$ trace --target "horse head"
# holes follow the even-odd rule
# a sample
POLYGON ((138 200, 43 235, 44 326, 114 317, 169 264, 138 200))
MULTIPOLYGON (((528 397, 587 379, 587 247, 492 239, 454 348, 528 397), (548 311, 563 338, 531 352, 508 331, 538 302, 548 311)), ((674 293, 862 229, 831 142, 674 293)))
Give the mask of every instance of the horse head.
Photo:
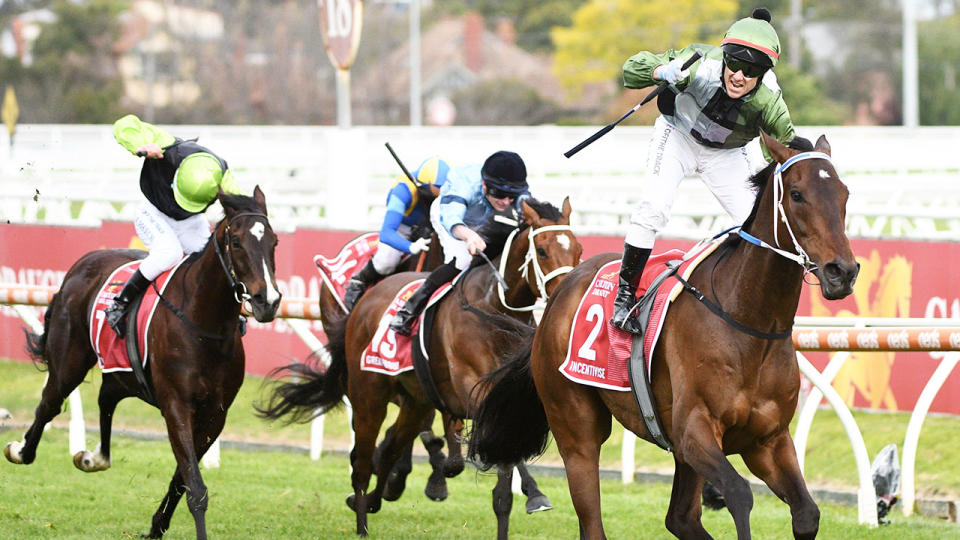
POLYGON ((225 217, 218 226, 215 241, 223 247, 221 261, 233 286, 237 301, 248 301, 256 321, 268 322, 273 320, 279 307, 281 296, 276 283, 274 253, 278 240, 268 220, 264 195, 258 185, 254 190, 253 197, 227 194, 221 191, 217 196, 225 212, 225 217))
POLYGON ((801 151, 785 146, 772 137, 761 132, 763 141, 776 162, 770 185, 773 189, 772 206, 763 216, 757 215, 757 219, 771 219, 774 242, 779 246, 792 246, 799 263, 818 277, 822 295, 829 300, 844 298, 852 293, 859 269, 845 232, 845 209, 849 193, 830 160, 830 146, 825 137, 821 135, 811 151, 801 151))
POLYGON ((570 228, 571 207, 569 197, 565 197, 560 211, 548 203, 542 203, 532 199, 528 199, 521 202, 526 231, 520 230, 517 247, 525 252, 521 273, 532 293, 546 301, 555 289, 563 276, 579 264, 583 248, 570 228))

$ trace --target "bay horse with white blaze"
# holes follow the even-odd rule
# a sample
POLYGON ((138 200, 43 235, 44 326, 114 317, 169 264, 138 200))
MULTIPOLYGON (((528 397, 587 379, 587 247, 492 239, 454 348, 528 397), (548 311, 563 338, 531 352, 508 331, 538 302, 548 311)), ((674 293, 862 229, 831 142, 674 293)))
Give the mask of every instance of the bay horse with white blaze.
MULTIPOLYGON (((754 500, 749 486, 725 457, 739 453, 750 470, 791 508, 793 535, 804 540, 817 536, 820 514, 806 487, 788 428, 797 406, 800 381, 791 332, 807 270, 818 276, 821 294, 827 299, 841 299, 851 293, 859 268, 843 228, 848 191, 831 163, 829 143, 822 136, 813 147, 807 140, 795 139, 788 148, 762 133, 763 141, 776 161, 750 179, 759 192, 752 213, 740 228, 694 269, 687 280, 700 294, 680 294, 668 311, 652 357, 651 394, 668 440, 672 442, 675 464, 673 487, 665 527, 679 538, 712 538, 701 523, 700 493, 707 480, 723 494, 741 540, 751 538, 749 516, 754 500)), ((492 386, 475 419, 469 452, 486 463, 512 463, 541 453, 551 429, 565 466, 581 538, 598 539, 606 537, 602 526, 598 466, 600 448, 611 432, 611 416, 640 437, 654 443, 632 394, 569 381, 558 369, 566 357, 574 313, 600 267, 619 258, 617 253, 592 256, 564 279, 549 302, 536 333, 514 360, 484 381, 492 386), (513 422, 516 408, 537 409, 543 413, 534 424, 513 422)))
MULTIPOLYGON (((564 274, 578 264, 583 249, 569 228, 570 204, 566 199, 561 212, 547 203, 530 200, 523 203, 525 225, 515 231, 499 257, 506 289, 499 287, 496 272, 486 263, 463 273, 448 294, 437 303, 432 333, 424 338, 429 359, 429 372, 440 401, 453 417, 471 418, 476 396, 471 394, 478 379, 496 369, 512 345, 511 336, 532 334, 532 307, 537 299, 553 293, 564 274)), ((273 409, 281 410, 284 404, 294 404, 305 413, 336 406, 346 393, 352 405, 356 442, 351 454, 353 491, 347 502, 356 513, 357 534, 367 536, 367 514, 379 511, 386 483, 384 471, 390 471, 400 455, 421 430, 425 419, 436 409, 414 370, 391 376, 361 369, 361 355, 380 327, 385 311, 399 292, 410 283, 426 276, 421 273, 401 273, 385 278, 362 296, 340 329, 331 328, 329 349, 333 360, 326 373, 297 371, 302 380, 281 385, 273 409), (396 396, 403 396, 395 431, 383 441, 378 460, 373 459, 376 441, 390 401, 396 396), (378 474, 375 488, 368 490, 373 473, 378 474)), ((493 496, 499 538, 506 538, 513 498, 510 485, 515 463, 501 468, 493 496)), ((521 487, 529 498, 543 497, 531 479, 521 487)))
MULTIPOLYGON (((146 377, 167 427, 167 432, 177 464, 167 492, 154 516, 148 538, 162 538, 180 498, 186 493, 188 507, 194 518, 197 539, 206 539, 205 513, 209 497, 200 473, 198 460, 222 432, 228 410, 243 382, 245 362, 240 325, 241 303, 247 300, 257 321, 268 322, 274 319, 281 297, 276 284, 274 255, 277 239, 269 223, 263 193, 257 186, 252 197, 222 193, 217 194, 226 216, 216 225, 203 251, 191 255, 182 263, 163 292, 164 306, 158 306, 146 337, 150 361, 145 369, 146 377)), ((27 332, 28 348, 34 358, 50 371, 34 419, 22 442, 10 442, 5 449, 6 459, 17 464, 32 464, 45 425, 59 413, 64 400, 97 362, 97 355, 90 343, 91 311, 101 287, 117 267, 145 256, 143 251, 118 249, 94 251, 83 256, 71 267, 46 311, 42 336, 27 332)), ((131 371, 104 372, 99 397, 101 443, 94 452, 78 452, 74 457, 75 466, 86 472, 105 470, 111 466, 110 442, 112 418, 118 402, 127 397, 137 397, 149 402, 148 394, 140 385, 131 371)))

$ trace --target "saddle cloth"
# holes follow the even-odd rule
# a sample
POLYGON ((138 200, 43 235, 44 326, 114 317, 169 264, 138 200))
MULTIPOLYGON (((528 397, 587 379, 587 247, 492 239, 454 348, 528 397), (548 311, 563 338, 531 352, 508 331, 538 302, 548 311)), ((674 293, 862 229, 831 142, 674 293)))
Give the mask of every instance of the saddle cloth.
MULTIPOLYGON (((407 300, 422 284, 426 280, 420 279, 409 283, 400 290, 389 305, 378 323, 378 328, 371 341, 365 349, 361 358, 361 371, 371 371, 391 375, 396 375, 414 369, 412 354, 412 338, 396 333, 389 329, 390 322, 407 300)), ((427 311, 452 289, 452 284, 456 282, 459 276, 453 282, 442 285, 431 296, 426 305, 412 326, 411 336, 419 335, 419 328, 427 311)))
MULTIPOLYGON (((104 312, 112 303, 114 298, 121 290, 129 277, 139 268, 141 261, 137 260, 123 265, 112 272, 97 295, 91 311, 90 337, 91 343, 98 357, 98 362, 103 372, 124 371, 133 371, 126 350, 125 340, 119 337, 106 323, 104 312)), ((156 290, 163 292, 170 278, 186 258, 185 256, 174 268, 163 273, 154 281, 156 288, 152 285, 146 288, 137 316, 137 332, 138 346, 145 367, 147 363, 149 350, 146 337, 159 300, 156 290)), ((127 323, 133 320, 133 313, 128 313, 127 323)))
MULTIPOLYGON (((569 379, 582 384, 618 391, 631 391, 627 365, 630 355, 633 335, 614 326, 609 323, 617 288, 621 260, 614 260, 599 268, 578 307, 571 324, 570 339, 565 360, 558 369, 569 379)), ((684 260, 677 272, 686 279, 697 265, 718 246, 718 242, 697 245, 686 254, 679 250, 673 250, 651 257, 644 270, 638 288, 638 295, 642 296, 650 285, 666 268, 666 262, 673 260, 684 260)), ((651 376, 651 357, 659 336, 669 306, 682 290, 682 285, 675 279, 670 287, 665 283, 656 291, 648 328, 644 336, 644 356, 646 360, 648 376, 651 376)))
POLYGON ((330 259, 318 254, 314 258, 314 262, 317 267, 323 282, 341 303, 344 296, 346 287, 349 280, 354 274, 364 267, 373 256, 376 251, 378 243, 378 232, 370 232, 359 236, 347 243, 335 257, 330 259))

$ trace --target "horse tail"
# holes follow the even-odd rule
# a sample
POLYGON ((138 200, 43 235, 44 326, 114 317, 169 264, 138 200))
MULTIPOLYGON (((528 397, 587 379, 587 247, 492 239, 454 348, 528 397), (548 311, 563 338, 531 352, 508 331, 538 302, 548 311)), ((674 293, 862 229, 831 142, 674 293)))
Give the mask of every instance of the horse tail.
POLYGON ((36 364, 47 364, 45 355, 47 342, 47 337, 49 334, 49 326, 52 319, 52 313, 60 298, 60 294, 58 291, 52 298, 44 314, 43 333, 39 335, 35 333, 27 327, 23 327, 26 342, 25 347, 27 354, 33 359, 36 364))
POLYGON ((273 370, 269 376, 275 377, 285 373, 293 376, 293 381, 277 384, 266 406, 253 405, 258 415, 263 418, 278 419, 289 415, 288 423, 306 422, 340 405, 347 390, 347 368, 345 350, 346 324, 348 317, 344 316, 328 325, 327 333, 328 341, 326 348, 331 357, 331 364, 324 369, 322 365, 316 369, 305 363, 296 363, 273 370))
POLYGON ((478 404, 470 416, 473 421, 469 437, 468 454, 471 459, 482 464, 487 468, 496 465, 511 465, 532 459, 544 453, 548 441, 549 429, 543 404, 537 392, 530 368, 530 359, 533 338, 530 334, 516 347, 506 363, 480 380, 472 391, 475 395, 487 389, 487 394, 478 404))

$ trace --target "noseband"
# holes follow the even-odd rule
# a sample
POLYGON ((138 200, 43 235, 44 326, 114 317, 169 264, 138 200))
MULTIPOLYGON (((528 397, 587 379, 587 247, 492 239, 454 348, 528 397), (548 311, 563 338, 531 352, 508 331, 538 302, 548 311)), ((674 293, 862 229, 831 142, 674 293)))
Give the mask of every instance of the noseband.
POLYGON ((809 159, 823 159, 831 163, 831 157, 825 153, 812 151, 800 153, 788 159, 774 171, 773 194, 775 202, 773 217, 773 235, 776 247, 772 246, 742 230, 738 231, 739 236, 754 245, 768 249, 795 262, 804 268, 805 272, 811 272, 819 268, 810 258, 797 240, 788 220, 782 203, 784 194, 782 173, 795 163, 809 159), (788 252, 780 248, 778 237, 778 224, 782 219, 794 245, 795 253, 788 252))
POLYGON ((248 216, 261 217, 267 220, 266 214, 255 212, 243 212, 235 215, 229 220, 224 230, 225 246, 224 250, 222 251, 215 237, 213 239, 214 247, 220 263, 226 275, 234 294, 235 300, 241 304, 245 301, 251 298, 244 283, 237 278, 234 268, 230 238, 230 230, 231 226, 235 220, 241 217, 248 216), (222 252, 226 251, 226 261, 222 252))
MULTIPOLYGON (((544 307, 548 298, 546 287, 547 283, 558 276, 564 275, 573 270, 573 266, 565 266, 555 269, 546 275, 539 264, 533 237, 540 233, 556 231, 572 231, 571 225, 548 225, 536 229, 532 227, 528 228, 528 248, 524 260, 518 268, 521 272, 522 278, 528 281, 528 264, 532 264, 540 300, 529 306, 519 307, 513 307, 508 305, 505 298, 505 290, 502 284, 498 284, 498 293, 501 304, 509 310, 520 312, 533 311, 544 307)), ((506 241, 503 253, 508 254, 513 241, 519 229, 512 231, 506 241)), ((505 275, 507 256, 501 256, 500 271, 501 275, 505 275)))

